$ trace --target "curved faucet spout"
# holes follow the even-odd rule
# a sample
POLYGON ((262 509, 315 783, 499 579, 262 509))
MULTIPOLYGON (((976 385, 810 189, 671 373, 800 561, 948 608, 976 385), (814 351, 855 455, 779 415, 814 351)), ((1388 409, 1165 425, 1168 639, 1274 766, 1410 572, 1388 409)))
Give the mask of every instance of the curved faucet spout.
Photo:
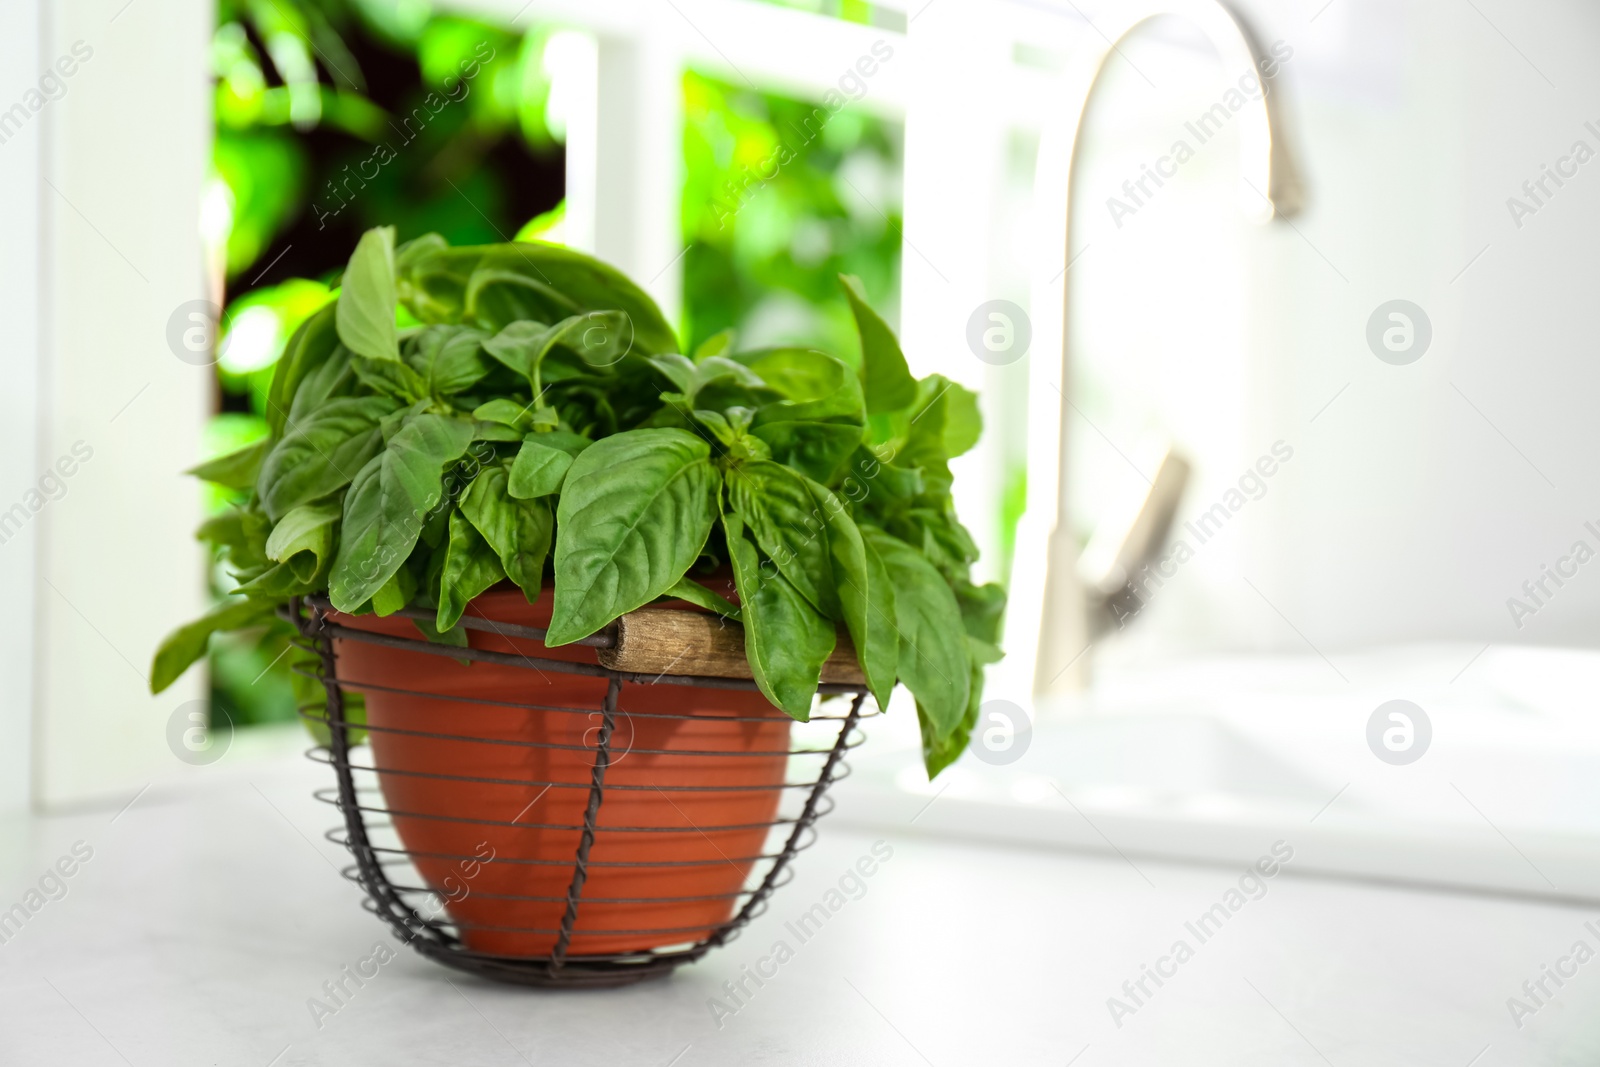
POLYGON ((1253 99, 1239 112, 1239 140, 1241 152, 1241 197, 1246 214, 1257 221, 1295 217, 1303 205, 1303 189, 1283 134, 1283 116, 1271 84, 1283 59, 1264 48, 1250 24, 1226 0, 1168 0, 1164 2, 1131 5, 1121 11, 1118 23, 1106 29, 1106 44, 1096 55, 1085 84, 1079 86, 1080 98, 1071 134, 1068 197, 1070 203, 1086 116, 1106 66, 1123 41, 1148 22, 1167 15, 1182 16, 1202 29, 1221 59, 1225 72, 1240 74, 1240 90, 1253 99))
MULTIPOLYGON (((1018 564, 1044 559, 1043 581, 1014 567, 1007 641, 1022 677, 1012 676, 1038 696, 1074 691, 1083 685, 1090 640, 1085 599, 1077 574, 1078 556, 1069 521, 1067 496, 1061 483, 1067 467, 1071 364, 1068 323, 1072 274, 1065 267, 1060 274, 1060 366, 1036 358, 1033 368, 1027 509, 1017 537, 1018 564)), ((1077 171, 1086 116, 1105 69, 1121 42, 1149 21, 1167 15, 1181 16, 1202 29, 1248 100, 1235 121, 1242 153, 1240 194, 1248 216, 1257 221, 1294 217, 1302 207, 1303 189, 1287 147, 1278 95, 1270 85, 1283 59, 1265 50, 1247 21, 1224 0, 1165 0, 1130 3, 1098 26, 1105 42, 1081 69, 1068 105, 1072 122, 1064 143, 1041 144, 1039 198, 1059 197, 1063 168, 1066 181, 1063 216, 1055 217, 1064 238, 1064 262, 1071 266, 1073 199, 1079 184, 1077 171)), ((1053 297, 1048 285, 1040 296, 1042 302, 1053 297)))

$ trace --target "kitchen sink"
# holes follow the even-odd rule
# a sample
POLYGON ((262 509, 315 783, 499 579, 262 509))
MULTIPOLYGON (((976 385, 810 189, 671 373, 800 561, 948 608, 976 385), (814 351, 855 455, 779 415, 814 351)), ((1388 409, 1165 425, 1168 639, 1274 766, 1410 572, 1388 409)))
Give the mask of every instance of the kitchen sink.
POLYGON ((909 703, 870 723, 873 739, 852 757, 852 775, 837 786, 838 820, 891 830, 1119 854, 1138 870, 1142 857, 1236 865, 1251 864, 1280 840, 1294 849, 1291 871, 1581 901, 1600 901, 1600 654, 1558 649, 1457 647, 1449 645, 1383 650, 1339 657, 1336 671, 1320 657, 1221 657, 1103 670, 1091 689, 1079 696, 1043 703, 1033 715, 1031 741, 1015 761, 991 766, 972 750, 931 784, 921 768, 909 703), (1398 698, 1420 708, 1411 741, 1432 733, 1413 762, 1390 762, 1381 738, 1369 744, 1369 721, 1380 706, 1398 698))

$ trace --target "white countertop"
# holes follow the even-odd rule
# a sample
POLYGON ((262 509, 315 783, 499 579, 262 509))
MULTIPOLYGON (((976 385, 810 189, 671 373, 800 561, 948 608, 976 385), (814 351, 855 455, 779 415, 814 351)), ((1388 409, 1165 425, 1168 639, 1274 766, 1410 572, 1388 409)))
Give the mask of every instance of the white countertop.
POLYGON ((332 775, 298 757, 216 768, 183 788, 150 790, 126 808, 0 822, 0 910, 9 909, 79 840, 94 851, 65 881, 66 895, 45 904, 0 949, 0 1063, 11 1065, 449 1065, 669 1066, 784 1064, 1314 1065, 1592 1065, 1600 1061, 1600 958, 1588 961, 1518 1029, 1506 1002, 1583 940, 1600 952, 1600 911, 1518 900, 1402 889, 1294 875, 1292 862, 1203 944, 1184 927, 1236 886, 1237 870, 962 843, 823 823, 819 844, 799 859, 796 879, 736 942, 663 981, 598 993, 506 988, 441 968, 399 947, 334 869, 347 858, 322 838, 334 813, 309 795, 332 775), (880 838, 893 847, 893 857, 806 943, 784 930, 880 838), (380 942, 399 954, 318 1028, 307 1003, 344 966, 369 956, 380 942), (709 1004, 723 986, 784 939, 794 954, 719 1027, 709 1004), (1108 1003, 1180 939, 1195 951, 1131 1014, 1114 1024, 1108 1003))

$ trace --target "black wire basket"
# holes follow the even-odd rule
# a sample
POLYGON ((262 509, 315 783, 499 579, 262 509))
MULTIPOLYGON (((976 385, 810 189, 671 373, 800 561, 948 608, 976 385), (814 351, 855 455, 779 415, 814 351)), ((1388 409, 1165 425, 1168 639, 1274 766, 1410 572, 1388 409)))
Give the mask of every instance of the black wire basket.
POLYGON ((428 618, 430 612, 406 610, 379 622, 337 614, 323 597, 292 602, 286 613, 319 666, 301 672, 322 682, 326 704, 301 707, 301 716, 327 730, 328 741, 307 755, 334 768, 336 785, 316 795, 341 811, 344 826, 328 831, 355 859, 342 873, 365 891, 364 905, 421 954, 450 967, 518 985, 612 987, 666 974, 731 940, 793 876, 792 859, 816 840, 815 822, 832 808, 828 787, 848 774, 845 754, 863 741, 864 685, 825 681, 818 692, 837 697, 791 738, 789 719, 765 701, 749 678, 630 671, 603 666, 598 658, 618 643, 616 624, 571 647, 545 649, 543 627, 490 617, 477 601, 463 618, 474 647, 461 648, 424 640, 407 620, 428 618), (508 688, 489 693, 455 684, 480 663, 517 669, 508 688), (367 722, 352 721, 347 691, 364 695, 367 722))

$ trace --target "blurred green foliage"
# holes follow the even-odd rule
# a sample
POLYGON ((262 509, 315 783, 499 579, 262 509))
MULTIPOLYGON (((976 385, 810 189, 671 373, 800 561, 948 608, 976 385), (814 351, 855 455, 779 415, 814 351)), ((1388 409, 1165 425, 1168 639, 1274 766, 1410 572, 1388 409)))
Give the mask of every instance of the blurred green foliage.
POLYGON ((848 105, 833 114, 818 104, 755 91, 692 72, 685 75, 683 231, 689 247, 684 257, 684 332, 690 350, 723 329, 737 329, 741 348, 780 343, 813 345, 852 360, 856 351, 855 327, 836 280, 841 272, 861 277, 870 303, 893 322, 897 304, 901 237, 900 173, 902 153, 899 127, 848 105))
MULTIPOLYGON (((563 212, 564 129, 551 95, 555 29, 539 27, 523 32, 436 9, 424 0, 219 0, 213 45, 215 150, 201 219, 214 267, 226 279, 227 300, 216 362, 221 411, 207 429, 204 456, 221 455, 264 435, 263 404, 274 366, 295 328, 333 296, 338 274, 363 230, 393 224, 401 241, 432 231, 457 244, 535 237, 558 240, 563 212)), ((900 127, 848 106, 818 128, 817 106, 687 73, 684 78, 685 132, 683 333, 689 350, 724 328, 737 328, 743 347, 780 342, 818 345, 847 359, 856 359, 855 326, 836 280, 840 272, 861 276, 871 303, 892 319, 898 292, 900 232, 900 127), (775 173, 767 163, 781 144, 794 154, 775 173)), ((286 625, 217 638, 209 655, 213 705, 238 725, 294 718, 286 625)), ((859 0, 773 0, 786 5, 867 24, 882 21, 882 9, 859 0)), ((207 486, 209 512, 230 507, 226 492, 207 486)), ((215 567, 213 592, 222 597, 234 581, 215 567)))
POLYGON ((862 0, 765 0, 765 2, 778 6, 793 8, 862 24, 890 24, 904 19, 904 14, 896 9, 862 0))

